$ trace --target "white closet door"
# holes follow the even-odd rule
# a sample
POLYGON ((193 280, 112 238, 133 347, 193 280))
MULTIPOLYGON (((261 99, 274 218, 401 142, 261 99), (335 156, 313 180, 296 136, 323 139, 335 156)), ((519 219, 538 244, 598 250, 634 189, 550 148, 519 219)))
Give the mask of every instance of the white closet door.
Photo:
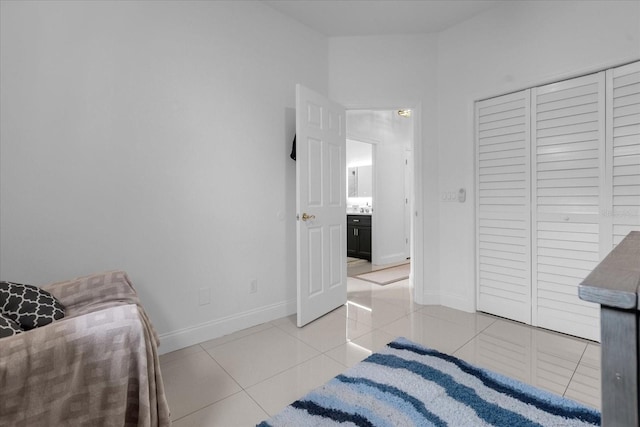
POLYGON ((579 300, 577 286, 601 260, 601 193, 605 190, 605 96, 605 76, 603 72, 532 89, 532 220, 532 271, 533 325, 599 341, 599 306, 579 300))
POLYGON ((607 251, 617 244, 632 230, 640 230, 640 61, 607 71, 607 158, 612 160, 607 163, 607 176, 612 188, 611 203, 603 213, 610 222, 612 239, 611 246, 607 247, 607 251))
POLYGON ((531 323, 530 180, 529 148, 530 144, 530 90, 476 102, 477 197, 476 201, 477 263, 477 301, 479 310, 527 323, 531 323))

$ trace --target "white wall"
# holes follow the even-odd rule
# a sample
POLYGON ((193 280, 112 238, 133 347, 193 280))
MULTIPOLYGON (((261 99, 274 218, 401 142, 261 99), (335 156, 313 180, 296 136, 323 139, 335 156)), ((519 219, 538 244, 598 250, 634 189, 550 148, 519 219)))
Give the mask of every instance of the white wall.
POLYGON ((438 156, 440 192, 455 191, 462 186, 467 189, 467 204, 440 202, 439 266, 442 279, 440 283, 441 303, 465 310, 475 310, 474 146, 473 133, 473 104, 475 100, 486 98, 608 67, 640 58, 640 2, 594 1, 569 2, 520 1, 506 3, 462 24, 440 33, 438 37, 438 115, 439 129, 438 156))
POLYGON ((417 302, 433 301, 435 294, 432 290, 438 281, 438 207, 437 122, 436 118, 437 94, 437 37, 433 35, 409 35, 403 36, 339 37, 329 39, 329 96, 351 109, 390 108, 407 107, 417 109, 416 122, 419 126, 414 154, 418 184, 414 209, 417 213, 414 232, 418 236, 412 256, 421 259, 423 263, 412 263, 412 278, 418 289, 417 302))
POLYGON ((295 82, 327 94, 328 46, 327 39, 259 2, 3 2, 1 6, 0 225, 0 274, 2 279, 41 284, 110 269, 126 269, 163 340, 163 352, 295 312, 295 163, 288 157, 295 128, 295 82), (210 288, 211 304, 198 306, 198 289, 210 288), (258 279, 258 294, 248 294, 250 279, 258 279))

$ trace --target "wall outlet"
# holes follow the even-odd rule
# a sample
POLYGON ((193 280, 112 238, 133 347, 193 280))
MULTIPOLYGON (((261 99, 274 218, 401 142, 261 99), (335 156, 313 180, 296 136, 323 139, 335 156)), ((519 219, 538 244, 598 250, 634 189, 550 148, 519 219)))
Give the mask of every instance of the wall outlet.
POLYGON ((200 306, 210 304, 210 298, 211 292, 210 288, 200 288, 198 291, 198 302, 200 306))
POLYGON ((250 281, 249 293, 257 293, 258 291, 258 283, 257 279, 254 279, 250 281))

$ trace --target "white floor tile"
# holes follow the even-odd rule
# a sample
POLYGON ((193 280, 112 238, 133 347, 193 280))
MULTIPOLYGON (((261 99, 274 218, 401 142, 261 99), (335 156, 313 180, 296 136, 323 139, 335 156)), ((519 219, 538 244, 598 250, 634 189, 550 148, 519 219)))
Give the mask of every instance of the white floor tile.
POLYGON ((468 313, 441 306, 420 306, 414 302, 408 280, 382 286, 348 277, 348 298, 351 303, 341 307, 302 328, 297 328, 295 314, 161 356, 161 366, 172 417, 177 427, 254 425, 274 414, 312 389, 320 385, 379 350, 395 338, 402 336, 431 348, 454 355, 477 365, 567 397, 596 408, 600 408, 600 345, 594 343, 480 313, 468 313))
POLYGON ((375 330, 370 333, 364 335, 352 341, 348 342, 326 352, 325 354, 330 357, 339 362, 347 367, 351 367, 382 348, 388 343, 397 338, 380 330, 375 330))
POLYGON ((243 388, 247 388, 289 368, 297 365, 319 354, 319 352, 313 348, 276 327, 273 327, 206 350, 243 388))
POLYGON ((192 354, 161 364, 161 369, 172 420, 175 420, 240 391, 241 387, 204 351, 192 354))
POLYGON ((349 301, 346 306, 346 316, 351 320, 364 323, 376 328, 383 326, 396 320, 406 315, 407 314, 403 308, 396 305, 376 300, 372 300, 371 305, 367 306, 349 301))
POLYGON ((586 347, 586 342, 578 339, 530 327, 519 323, 502 320, 497 320, 484 330, 471 341, 453 355, 481 367, 491 370, 552 392, 559 395, 563 395, 577 367, 579 361, 586 347))
POLYGON ((287 333, 306 343, 321 352, 324 352, 370 332, 372 329, 371 325, 351 319, 347 319, 345 308, 342 307, 337 311, 332 312, 308 324, 301 328, 297 327, 295 321, 295 315, 285 319, 288 321, 279 322, 276 326, 287 333))
POLYGON ((424 306, 419 309, 419 312, 430 316, 435 317, 454 323, 467 327, 471 327, 478 333, 485 329, 496 321, 498 318, 481 313, 469 313, 438 305, 432 305, 428 306, 424 306))
POLYGON ((189 355, 200 352, 204 351, 200 345, 196 344, 196 345, 191 346, 161 355, 159 358, 162 365, 171 361, 174 361, 189 355))
POLYGON ((466 327, 434 317, 415 312, 401 318, 379 329, 394 336, 403 336, 408 339, 445 353, 451 354, 472 339, 475 335, 475 330, 471 327, 466 327))
POLYGON ((601 382, 600 359, 600 345, 589 343, 587 347, 566 391, 565 396, 572 399, 597 409, 601 409, 601 382))
POLYGON ((324 355, 320 355, 313 358, 249 388, 246 390, 253 399, 272 416, 288 405, 313 389, 320 386, 345 370, 345 366, 324 355))
POLYGON ((532 330, 525 327, 519 331, 519 334, 510 335, 503 331, 512 332, 509 328, 504 328, 505 324, 500 324, 490 332, 486 330, 453 354, 453 355, 476 365, 522 381, 530 383, 531 379, 530 373, 532 362, 531 346, 532 338, 532 330))
MULTIPOLYGON (((403 306, 410 302, 414 302, 413 293, 413 288, 410 286, 409 279, 405 279, 400 281, 387 285, 376 288, 374 288, 373 293, 374 297, 385 300, 385 301, 403 306)), ((420 308, 423 306, 416 306, 416 308, 420 308)))
POLYGON ((273 326, 269 323, 266 323, 249 328, 218 338, 206 341, 200 344, 201 347, 206 350, 238 339, 269 328, 273 326))
POLYGON ((238 427, 253 426, 270 417, 267 414, 244 390, 184 417, 172 423, 173 427, 238 427))

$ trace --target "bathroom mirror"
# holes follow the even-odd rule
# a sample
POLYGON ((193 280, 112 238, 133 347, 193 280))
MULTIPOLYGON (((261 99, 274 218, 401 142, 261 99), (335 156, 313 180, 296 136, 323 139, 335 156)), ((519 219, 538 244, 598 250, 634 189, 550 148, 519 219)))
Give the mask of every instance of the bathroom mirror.
POLYGON ((367 166, 351 167, 348 168, 348 197, 372 197, 372 165, 365 165, 367 166))

